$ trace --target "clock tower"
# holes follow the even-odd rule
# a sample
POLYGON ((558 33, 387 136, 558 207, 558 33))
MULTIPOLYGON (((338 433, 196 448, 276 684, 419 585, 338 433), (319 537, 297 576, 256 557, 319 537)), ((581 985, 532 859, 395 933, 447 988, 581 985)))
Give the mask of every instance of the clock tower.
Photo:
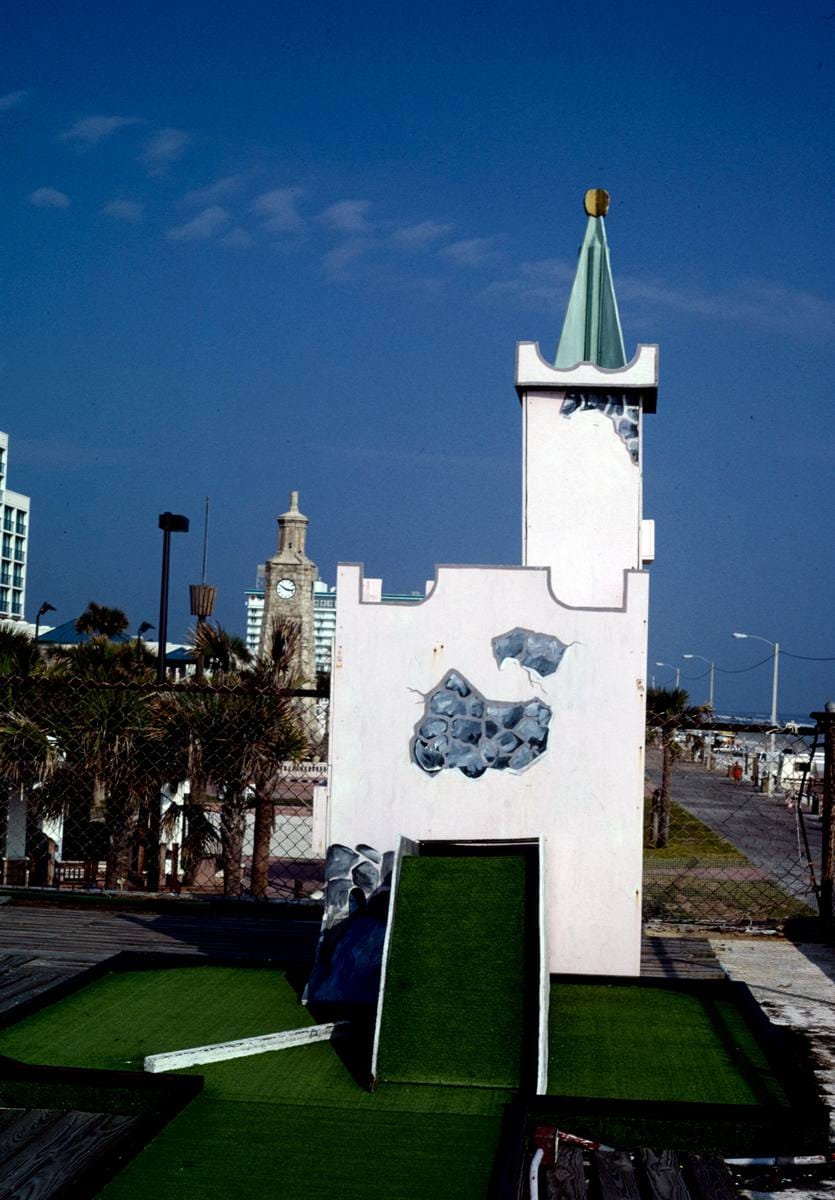
POLYGON ((270 633, 276 621, 298 623, 300 631, 297 667, 301 687, 314 687, 316 678, 314 648, 313 585, 318 573, 315 564, 306 556, 305 549, 308 520, 298 509, 298 491, 292 491, 290 497, 290 509, 278 517, 278 551, 265 563, 264 596, 264 607, 259 646, 259 653, 263 654, 268 646, 270 633))

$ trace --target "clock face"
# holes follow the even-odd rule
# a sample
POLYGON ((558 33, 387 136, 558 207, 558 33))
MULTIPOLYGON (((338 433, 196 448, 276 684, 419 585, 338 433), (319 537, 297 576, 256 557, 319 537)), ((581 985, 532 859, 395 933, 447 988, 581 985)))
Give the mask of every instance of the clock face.
POLYGON ((276 592, 279 599, 289 599, 293 597, 296 591, 296 585, 292 580, 285 578, 278 581, 276 585, 276 592))

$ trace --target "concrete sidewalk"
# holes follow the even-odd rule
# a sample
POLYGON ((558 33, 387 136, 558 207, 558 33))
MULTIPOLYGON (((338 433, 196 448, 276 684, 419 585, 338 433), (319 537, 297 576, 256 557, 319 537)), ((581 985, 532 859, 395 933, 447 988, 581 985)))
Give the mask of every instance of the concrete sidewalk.
MULTIPOLYGON (((672 799, 740 851, 755 866, 787 894, 806 904, 815 912, 817 908, 797 812, 788 807, 782 795, 769 796, 753 790, 748 783, 737 785, 724 774, 707 770, 703 764, 677 759, 672 778, 672 799)), ((820 859, 820 818, 804 811, 803 818, 814 863, 815 876, 819 879, 820 859)), ((646 776, 652 788, 661 782, 661 752, 657 746, 646 748, 646 776)))
MULTIPOLYGON (((804 1031, 811 1045, 818 1079, 830 1112, 830 1138, 835 1145, 835 947, 805 943, 796 945, 778 936, 709 936, 710 943, 725 972, 732 978, 746 983, 762 1008, 773 1022, 804 1031)), ((831 1200, 835 1195, 835 1177, 801 1188, 781 1188, 771 1192, 749 1192, 751 1196, 761 1200, 774 1196, 776 1200, 831 1200)))

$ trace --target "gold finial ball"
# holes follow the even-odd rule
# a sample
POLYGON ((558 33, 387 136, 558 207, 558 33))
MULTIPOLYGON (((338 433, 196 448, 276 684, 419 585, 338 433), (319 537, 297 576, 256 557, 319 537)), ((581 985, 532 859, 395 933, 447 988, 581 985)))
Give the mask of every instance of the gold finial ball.
POLYGON ((587 214, 592 217, 602 217, 607 215, 609 207, 610 198, 608 192, 602 189, 593 189, 586 190, 584 197, 584 207, 587 214))

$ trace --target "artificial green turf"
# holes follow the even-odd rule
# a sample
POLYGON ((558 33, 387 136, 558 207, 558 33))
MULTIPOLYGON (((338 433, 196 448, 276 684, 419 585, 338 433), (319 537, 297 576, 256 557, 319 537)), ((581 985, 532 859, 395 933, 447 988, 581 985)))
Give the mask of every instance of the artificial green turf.
POLYGON ((479 857, 405 857, 402 862, 396 899, 382 1013, 377 1069, 379 1080, 509 1087, 519 1087, 524 1018, 525 932, 525 860, 521 855, 479 857))
POLYGON ((448 1114, 421 1114, 324 1108, 220 1102, 205 1096, 197 1099, 159 1135, 150 1148, 129 1164, 101 1193, 102 1200, 132 1200, 147 1194, 158 1200, 228 1200, 241 1194, 249 1200, 308 1200, 312 1197, 337 1197, 341 1200, 369 1200, 369 1196, 393 1200, 425 1200, 429 1197, 481 1200, 487 1195, 491 1164, 496 1150, 497 1122, 448 1114))
MULTIPOLYGON (((226 1200, 243 1189, 254 1200, 307 1200, 311 1194, 337 1195, 343 1200, 368 1200, 369 1194, 407 1200, 446 1195, 475 1200, 485 1195, 498 1139, 502 1108, 510 1096, 500 1091, 395 1085, 371 1094, 358 1085, 332 1044, 323 1043, 202 1066, 187 1072, 204 1075, 205 1089, 103 1190, 106 1200, 130 1200, 149 1191, 159 1200, 226 1200)), ((33 1063, 136 1070, 146 1053, 311 1024, 311 1020, 281 971, 198 967, 112 974, 0 1033, 0 1052, 33 1063)))
POLYGON ((313 1021, 280 970, 196 966, 185 968, 110 973, 52 1007, 43 1010, 12 1027, 0 1031, 0 1054, 55 1066, 82 1066, 106 1069, 141 1070, 146 1055, 310 1025, 313 1021), (49 1036, 56 1021, 61 1033, 49 1036))
POLYGON ((766 1102, 787 1104, 785 1093, 773 1075, 761 1047, 731 1000, 710 1000, 684 990, 624 985, 579 984, 554 982, 551 989, 550 1014, 549 1093, 577 1097, 756 1105, 766 1102))

